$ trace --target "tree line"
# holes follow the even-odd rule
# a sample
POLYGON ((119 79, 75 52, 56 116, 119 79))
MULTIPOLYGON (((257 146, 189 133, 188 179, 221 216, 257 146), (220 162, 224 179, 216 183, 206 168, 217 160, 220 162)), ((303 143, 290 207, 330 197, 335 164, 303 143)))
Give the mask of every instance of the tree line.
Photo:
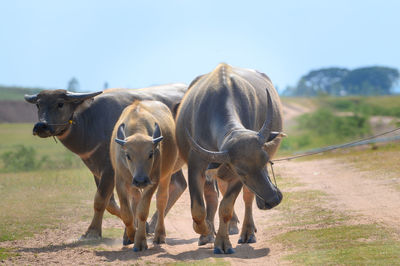
POLYGON ((311 71, 307 74, 301 77, 296 86, 292 87, 287 87, 283 94, 286 96, 306 96, 329 95, 339 96, 354 95, 388 95, 393 93, 394 87, 398 84, 399 76, 399 71, 395 68, 376 66, 364 67, 351 70, 344 68, 331 67, 311 71))

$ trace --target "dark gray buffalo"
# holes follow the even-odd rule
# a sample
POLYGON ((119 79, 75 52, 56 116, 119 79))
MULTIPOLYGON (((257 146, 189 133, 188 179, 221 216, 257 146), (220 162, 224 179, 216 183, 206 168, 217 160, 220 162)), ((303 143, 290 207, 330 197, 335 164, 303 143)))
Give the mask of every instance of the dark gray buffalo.
MULTIPOLYGON (((233 214, 234 203, 243 185, 256 195, 257 206, 261 209, 270 209, 278 205, 282 199, 282 194, 271 182, 268 174, 266 165, 279 146, 282 135, 282 115, 280 99, 271 81, 266 75, 250 69, 235 68, 225 64, 220 64, 213 72, 196 78, 190 86, 179 107, 176 124, 176 132, 177 142, 182 158, 188 163, 189 185, 191 200, 191 208, 194 230, 202 236, 206 237, 213 233, 213 226, 210 220, 209 202, 206 192, 207 208, 207 213, 203 198, 206 169, 218 168, 217 176, 227 183, 227 187, 219 207, 219 226, 214 245, 214 253, 234 253, 228 234, 228 226, 233 214)), ((241 242, 252 242, 249 235, 254 228, 254 224, 251 214, 251 204, 255 195, 249 196, 249 191, 244 198, 246 202, 246 212, 242 230, 241 242)))
MULTIPOLYGON (((25 100, 37 106, 39 122, 34 125, 33 134, 43 138, 55 136, 70 150, 78 155, 93 174, 97 186, 97 190, 94 201, 94 216, 90 225, 82 239, 101 238, 102 219, 105 208, 112 214, 120 217, 120 209, 116 203, 113 195, 114 183, 114 173, 109 154, 109 148, 112 132, 115 124, 124 109, 135 100, 158 100, 167 105, 173 113, 188 87, 184 84, 171 84, 140 89, 113 89, 102 92, 84 93, 74 93, 63 90, 45 90, 36 95, 25 95, 25 100)), ((186 188, 186 182, 181 170, 173 175, 169 189, 170 193, 166 213, 186 188)), ((154 214, 150 227, 150 231, 154 230, 157 218, 154 214)), ((124 244, 131 243, 124 234, 124 244)))

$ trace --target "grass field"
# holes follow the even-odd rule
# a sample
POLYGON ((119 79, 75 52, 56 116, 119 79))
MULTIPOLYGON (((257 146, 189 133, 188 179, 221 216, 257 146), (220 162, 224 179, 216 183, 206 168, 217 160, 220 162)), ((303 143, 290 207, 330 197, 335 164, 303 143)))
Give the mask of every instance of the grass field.
POLYGON ((8 87, 0 86, 0 100, 16 100, 20 101, 24 99, 23 98, 24 94, 31 94, 38 93, 38 92, 43 89, 35 88, 30 88, 12 87, 8 87))

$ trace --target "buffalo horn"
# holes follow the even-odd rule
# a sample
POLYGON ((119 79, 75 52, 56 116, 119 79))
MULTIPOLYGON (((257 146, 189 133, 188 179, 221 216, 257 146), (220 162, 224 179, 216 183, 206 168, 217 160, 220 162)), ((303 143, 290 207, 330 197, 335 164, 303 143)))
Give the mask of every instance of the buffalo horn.
POLYGON ((271 131, 272 127, 273 111, 272 100, 269 92, 268 89, 266 90, 267 94, 268 107, 267 112, 267 117, 262 127, 258 133, 259 136, 261 141, 264 143, 268 141, 271 131))
POLYGON ((76 102, 84 101, 85 100, 96 96, 102 93, 102 91, 97 91, 99 92, 86 93, 82 93, 68 92, 66 93, 67 99, 67 100, 71 101, 76 102))
POLYGON ((225 163, 229 161, 229 156, 228 152, 224 151, 220 152, 216 152, 207 150, 200 146, 191 136, 188 130, 186 128, 186 133, 193 149, 198 153, 205 159, 210 162, 219 163, 225 163))
POLYGON ((161 134, 161 131, 158 124, 156 122, 155 125, 155 129, 153 133, 152 140, 153 144, 157 144, 158 142, 162 141, 163 137, 161 134))
POLYGON ((30 103, 35 104, 37 101, 37 94, 31 95, 29 95, 25 94, 24 97, 25 100, 30 103))

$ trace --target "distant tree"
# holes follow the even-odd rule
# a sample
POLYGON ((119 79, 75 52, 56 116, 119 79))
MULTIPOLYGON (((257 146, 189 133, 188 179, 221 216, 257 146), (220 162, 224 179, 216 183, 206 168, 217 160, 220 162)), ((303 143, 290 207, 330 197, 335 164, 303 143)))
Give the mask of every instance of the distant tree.
POLYGON ((396 68, 382 67, 376 67, 369 67, 359 68, 352 71, 341 81, 342 84, 348 94, 367 95, 386 95, 391 94, 391 90, 397 82, 399 78, 399 72, 396 68))
POLYGON ((74 77, 70 79, 67 86, 67 90, 72 92, 76 92, 79 91, 80 85, 79 86, 79 81, 74 77))
POLYGON ((352 70, 353 71, 343 68, 327 68, 311 71, 306 75, 302 76, 296 87, 289 87, 284 91, 283 95, 302 96, 331 95, 364 95, 391 94, 392 90, 399 79, 399 72, 397 69, 386 67, 365 67, 352 70))
POLYGON ((295 90, 296 95, 315 96, 315 95, 324 94, 339 95, 341 90, 342 90, 341 81, 349 72, 349 69, 339 68, 326 68, 322 69, 316 70, 310 72, 306 75, 302 77, 298 83, 295 90))

